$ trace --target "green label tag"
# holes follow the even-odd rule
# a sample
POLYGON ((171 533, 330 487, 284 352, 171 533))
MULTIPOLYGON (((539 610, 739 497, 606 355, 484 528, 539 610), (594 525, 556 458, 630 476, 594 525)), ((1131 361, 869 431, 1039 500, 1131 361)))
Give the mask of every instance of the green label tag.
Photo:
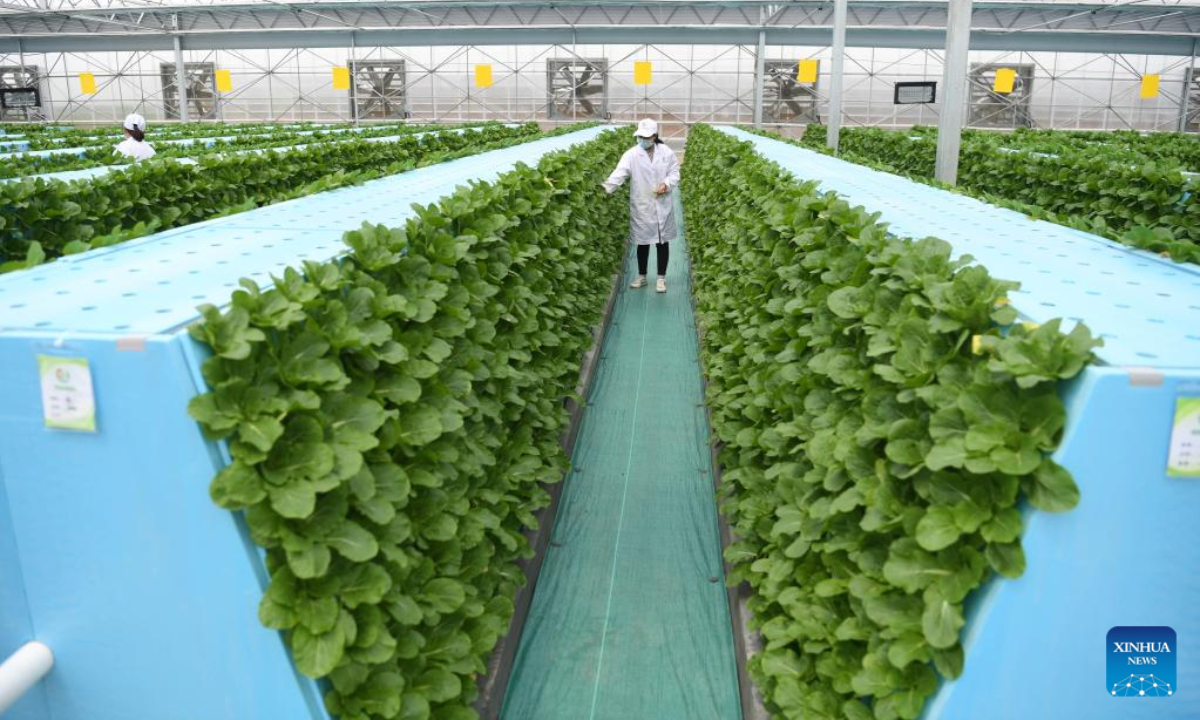
POLYGON ((96 432, 94 391, 87 358, 38 355, 38 362, 45 426, 49 428, 96 432))
POLYGON ((1180 397, 1177 401, 1170 447, 1167 474, 1172 477, 1200 477, 1200 397, 1180 397))

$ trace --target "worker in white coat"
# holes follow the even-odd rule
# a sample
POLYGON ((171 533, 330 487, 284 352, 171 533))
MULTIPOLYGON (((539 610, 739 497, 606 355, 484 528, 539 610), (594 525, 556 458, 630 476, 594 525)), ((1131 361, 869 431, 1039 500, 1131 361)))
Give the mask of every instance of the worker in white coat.
POLYGON ((125 139, 115 147, 116 152, 127 157, 132 158, 135 162, 153 157, 156 153, 155 149, 145 141, 146 119, 141 115, 136 113, 127 115, 123 124, 125 139))
POLYGON ((675 155, 659 138, 657 123, 651 119, 644 119, 639 122, 635 135, 637 145, 624 153, 616 168, 605 182, 603 187, 610 195, 630 177, 630 235, 637 248, 638 274, 629 287, 636 289, 645 286, 650 245, 656 246, 658 276, 656 290, 660 293, 666 292, 666 274, 669 257, 669 243, 677 234, 672 192, 680 181, 679 165, 675 155))

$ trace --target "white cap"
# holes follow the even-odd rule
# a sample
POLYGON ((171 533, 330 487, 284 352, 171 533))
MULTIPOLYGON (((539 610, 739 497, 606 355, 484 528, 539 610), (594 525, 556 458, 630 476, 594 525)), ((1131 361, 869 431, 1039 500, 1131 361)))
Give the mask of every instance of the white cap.
POLYGON ((636 137, 650 138, 658 133, 658 127, 656 121, 646 117, 639 122, 635 134, 636 137))
POLYGON ((128 115, 123 122, 123 127, 128 130, 139 130, 144 132, 146 129, 146 119, 140 114, 133 113, 128 115))

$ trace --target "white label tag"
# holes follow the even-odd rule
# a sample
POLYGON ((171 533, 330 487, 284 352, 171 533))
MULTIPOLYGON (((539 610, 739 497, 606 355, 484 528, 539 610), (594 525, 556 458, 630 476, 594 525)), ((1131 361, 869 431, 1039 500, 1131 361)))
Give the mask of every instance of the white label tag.
POLYGON ((1167 474, 1172 477, 1200 477, 1200 397, 1181 397, 1177 400, 1169 454, 1167 474))
POLYGON ((93 386, 87 358, 38 355, 38 361, 45 427, 49 428, 96 432, 95 404, 93 386))

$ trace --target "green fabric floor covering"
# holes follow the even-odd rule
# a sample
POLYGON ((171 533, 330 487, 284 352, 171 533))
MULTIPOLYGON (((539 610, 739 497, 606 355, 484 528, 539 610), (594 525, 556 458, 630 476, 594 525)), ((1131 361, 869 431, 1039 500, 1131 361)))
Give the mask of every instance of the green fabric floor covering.
MULTIPOLYGON (((655 254, 650 251, 650 286, 637 290, 622 287, 598 367, 548 551, 516 657, 502 712, 503 720, 736 720, 741 717, 733 640, 723 576, 708 441, 684 242, 672 242, 667 295, 654 292, 655 254)), ((627 278, 636 271, 631 251, 627 278)))

